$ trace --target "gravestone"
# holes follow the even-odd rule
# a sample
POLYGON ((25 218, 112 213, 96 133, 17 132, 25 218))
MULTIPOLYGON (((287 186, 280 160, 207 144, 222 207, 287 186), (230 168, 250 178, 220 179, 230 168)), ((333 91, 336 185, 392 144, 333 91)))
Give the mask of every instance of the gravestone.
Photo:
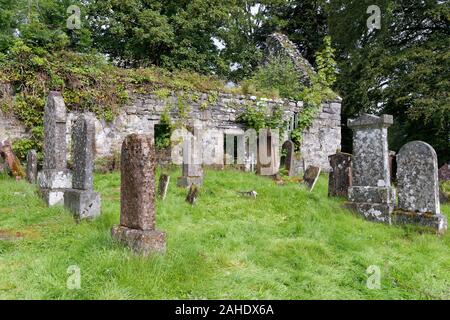
POLYGON ((113 238, 129 247, 135 252, 145 256, 157 252, 164 252, 166 248, 166 234, 155 229, 155 221, 156 217, 155 208, 155 177, 156 161, 155 148, 153 142, 153 137, 148 135, 132 134, 126 137, 122 145, 121 158, 121 202, 120 225, 113 227, 111 232, 113 238))
POLYGON ((199 193, 199 187, 194 184, 193 183, 190 187, 188 194, 186 198, 186 202, 191 203, 189 204, 194 205, 197 200, 199 193))
POLYGON ((331 168, 331 172, 329 174, 329 178, 328 197, 348 197, 348 189, 351 187, 352 177, 351 165, 352 161, 352 155, 350 154, 340 152, 333 155, 329 156, 329 160, 331 168))
POLYGON ((394 208, 395 196, 395 190, 391 187, 391 183, 389 163, 388 134, 388 127, 393 124, 393 117, 389 115, 383 115, 379 117, 374 115, 365 114, 356 119, 348 121, 348 127, 353 130, 353 148, 352 171, 352 187, 349 188, 349 199, 358 212, 367 219, 373 221, 391 224, 391 214, 394 208))
POLYGON ((67 153, 66 140, 66 123, 67 119, 66 108, 63 98, 59 92, 50 92, 44 110, 44 154, 43 167, 38 176, 38 183, 42 197, 48 206, 61 205, 64 203, 64 191, 72 187, 72 174, 67 168, 66 151, 67 153))
POLYGON ((37 169, 38 163, 37 154, 36 150, 29 150, 27 154, 27 163, 26 174, 26 178, 29 183, 34 184, 37 182, 37 175, 38 167, 37 169))
POLYGON ((276 175, 279 171, 279 135, 278 130, 268 129, 261 129, 259 133, 258 153, 257 170, 257 174, 263 176, 272 176, 276 175))
POLYGON ((16 178, 16 180, 20 180, 26 176, 26 175, 21 164, 19 160, 15 155, 13 151, 11 143, 7 140, 0 145, 0 156, 4 159, 5 163, 5 167, 6 167, 10 174, 16 178))
POLYGON ((448 181, 450 181, 450 162, 449 164, 445 164, 440 168, 438 172, 439 176, 439 181, 443 182, 448 181))
POLYGON ((95 142, 95 125, 93 120, 82 114, 76 121, 72 130, 73 152, 73 170, 72 189, 66 189, 64 196, 64 204, 73 214, 77 220, 89 219, 93 219, 99 216, 101 212, 101 199, 99 194, 93 191, 94 148, 95 142))
POLYGON ((307 186, 310 192, 314 189, 314 187, 320 175, 321 169, 320 167, 313 166, 309 166, 305 171, 303 181, 304 179, 304 182, 307 186))
POLYGON ((435 151, 429 144, 419 141, 413 141, 403 146, 399 152, 397 157, 398 169, 397 173, 398 193, 398 210, 394 212, 395 223, 401 223, 416 224, 431 227, 435 229, 439 232, 444 232, 447 228, 447 220, 440 212, 439 189, 438 172, 437 155, 435 151))
POLYGON ((164 200, 166 197, 168 188, 170 181, 170 176, 165 174, 161 174, 160 177, 159 182, 158 193, 161 199, 164 200))
POLYGON ((282 146, 282 150, 285 150, 286 154, 284 161, 284 167, 289 177, 295 176, 294 155, 295 146, 293 142, 289 140, 285 142, 284 142, 282 146))
POLYGON ((191 186, 193 184, 199 186, 203 184, 203 170, 201 162, 201 151, 199 145, 199 141, 194 137, 187 137, 183 143, 183 157, 182 172, 182 176, 178 178, 177 186, 186 188, 191 186))

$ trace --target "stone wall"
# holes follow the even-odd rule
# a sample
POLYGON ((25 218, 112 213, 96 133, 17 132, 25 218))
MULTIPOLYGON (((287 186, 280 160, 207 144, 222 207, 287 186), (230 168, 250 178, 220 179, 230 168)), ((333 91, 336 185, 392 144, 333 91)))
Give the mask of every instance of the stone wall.
MULTIPOLYGON (((175 94, 164 99, 153 94, 135 95, 115 118, 113 122, 107 123, 103 120, 95 119, 96 129, 96 157, 108 156, 120 150, 121 143, 128 134, 135 133, 153 133, 155 125, 159 123, 162 114, 169 106, 171 119, 175 122, 178 118, 177 104, 179 100, 175 94)), ((258 99, 254 97, 240 95, 222 94, 212 96, 207 94, 202 94, 192 98, 185 99, 184 103, 188 111, 187 124, 191 125, 193 121, 200 121, 206 129, 217 129, 226 134, 242 134, 245 129, 242 125, 236 122, 237 116, 245 105, 265 104, 271 107, 282 104, 284 111, 284 119, 290 123, 285 133, 284 141, 289 131, 295 128, 298 115, 303 107, 303 103, 285 100, 276 100, 258 99)), ((341 146, 341 106, 340 101, 329 101, 322 105, 318 117, 309 129, 305 131, 301 151, 305 165, 317 165, 322 167, 325 171, 329 170, 328 156, 335 153, 341 146)), ((26 131, 15 119, 0 114, 0 138, 8 137, 13 140, 26 136, 26 131)), ((71 129, 78 114, 71 111, 68 115, 67 128, 67 140, 70 146, 71 129)))
POLYGON ((4 141, 8 139, 13 141, 19 139, 24 138, 29 136, 24 126, 11 115, 7 115, 0 111, 0 142, 4 141))
MULTIPOLYGON (((159 124, 161 116, 168 107, 172 121, 179 120, 177 108, 178 97, 174 95, 164 99, 150 94, 148 95, 137 95, 132 100, 121 112, 112 123, 96 120, 96 148, 97 156, 106 156, 115 151, 119 151, 123 140, 129 133, 153 133, 155 125, 159 124)), ((184 103, 188 110, 187 125, 192 125, 194 121, 201 122, 204 129, 216 129, 221 131, 225 134, 243 134, 245 129, 242 124, 237 123, 236 119, 242 109, 246 105, 266 104, 270 108, 282 104, 284 110, 284 119, 290 123, 285 133, 284 140, 287 140, 287 133, 296 126, 294 121, 298 121, 298 115, 303 107, 303 103, 284 100, 258 100, 254 97, 226 94, 220 94, 212 98, 207 94, 202 94, 195 99, 184 103)), ((301 150, 306 166, 313 164, 321 166, 325 171, 329 169, 328 156, 335 153, 341 146, 341 106, 340 101, 331 101, 323 104, 318 116, 311 127, 305 132, 301 150)), ((69 113, 68 129, 76 117, 76 113, 69 113)), ((69 129, 67 138, 70 139, 69 129)))

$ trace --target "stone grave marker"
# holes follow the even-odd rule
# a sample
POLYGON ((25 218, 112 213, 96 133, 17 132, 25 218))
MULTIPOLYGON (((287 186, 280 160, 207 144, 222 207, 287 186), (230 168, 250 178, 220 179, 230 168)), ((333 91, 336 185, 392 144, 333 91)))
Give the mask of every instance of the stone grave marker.
POLYGON ((29 150, 27 154, 27 163, 26 174, 26 178, 29 183, 34 184, 37 182, 38 162, 38 158, 36 150, 29 150))
POLYGON ((391 183, 389 163, 388 134, 388 127, 393 124, 393 117, 389 115, 383 115, 380 117, 373 115, 365 114, 356 119, 348 121, 348 127, 353 130, 353 148, 352 171, 352 187, 349 188, 349 199, 353 207, 368 220, 390 224, 395 201, 395 189, 391 187, 391 183))
POLYGON ((153 253, 166 251, 166 234, 155 229, 156 212, 155 211, 155 176, 156 160, 155 149, 152 136, 139 134, 132 134, 126 137, 122 145, 121 158, 121 202, 120 225, 113 227, 111 232, 113 238, 129 247, 136 253, 146 256, 153 253))
POLYGON ((66 123, 67 119, 66 108, 63 98, 59 92, 50 92, 44 110, 44 154, 43 169, 38 174, 38 183, 40 190, 42 196, 47 205, 51 206, 64 204, 64 191, 72 187, 72 174, 67 168, 67 163, 66 154, 67 150, 66 141, 66 123))
POLYGON ((352 161, 352 155, 345 153, 339 152, 329 157, 331 171, 329 174, 328 196, 333 197, 348 197, 348 189, 351 187, 352 177, 351 165, 352 161))
POLYGON ((419 141, 413 141, 403 146, 399 152, 397 157, 398 169, 397 173, 398 193, 398 210, 394 211, 395 223, 405 224, 404 223, 421 225, 431 227, 441 233, 447 229, 447 221, 440 211, 439 188, 438 172, 437 155, 435 151, 429 144, 419 141))
POLYGON ((284 142, 282 146, 282 150, 285 150, 286 154, 284 161, 284 167, 287 172, 289 177, 295 176, 294 155, 295 146, 293 142, 289 140, 284 142))
POLYGON ((95 125, 93 119, 81 114, 76 121, 72 131, 73 151, 73 178, 72 182, 73 188, 65 190, 64 199, 64 204, 74 215, 77 220, 89 219, 93 219, 99 216, 101 212, 101 199, 99 194, 93 191, 94 148, 95 140, 95 125))

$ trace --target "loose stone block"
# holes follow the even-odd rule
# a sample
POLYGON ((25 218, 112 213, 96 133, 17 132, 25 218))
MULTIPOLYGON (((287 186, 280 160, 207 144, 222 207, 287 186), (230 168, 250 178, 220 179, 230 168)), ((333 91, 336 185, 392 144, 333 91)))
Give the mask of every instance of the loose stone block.
POLYGON ((192 184, 190 187, 186 200, 186 201, 192 205, 194 205, 198 197, 199 193, 199 189, 196 184, 192 184))
POLYGON ((321 169, 320 167, 313 166, 309 166, 305 172, 304 175, 304 182, 307 186, 310 192, 313 190, 316 183, 320 175, 321 169))
POLYGON ((121 208, 120 225, 113 228, 111 232, 113 238, 129 247, 135 252, 145 256, 155 252, 163 252, 166 248, 166 237, 165 233, 155 230, 155 173, 156 163, 155 150, 152 136, 135 134, 132 134, 126 137, 122 145, 121 162, 121 208))
POLYGON ((27 181, 32 184, 36 184, 37 182, 38 168, 37 169, 38 163, 37 154, 36 150, 29 150, 27 154, 27 160, 26 177, 27 181))
POLYGON ((440 211, 439 188, 438 172, 437 155, 435 151, 429 144, 419 141, 413 141, 403 146, 399 152, 397 157, 398 169, 397 173, 398 193, 398 205, 399 211, 395 214, 397 223, 410 223, 433 227, 439 232, 444 232, 447 228, 447 221, 440 211))
POLYGON ((352 170, 351 172, 352 155, 345 153, 338 153, 333 155, 329 156, 330 165, 332 169, 329 175, 329 179, 328 196, 333 197, 348 197, 348 190, 352 185, 352 170))
POLYGON ((166 197, 168 188, 170 181, 170 176, 165 174, 161 174, 160 177, 159 182, 158 193, 161 199, 164 200, 166 197))
POLYGON ((85 190, 70 189, 65 191, 64 196, 64 203, 65 207, 69 209, 74 215, 77 220, 89 219, 93 219, 100 216, 101 210, 101 198, 99 194, 91 191, 85 190))
POLYGON ((358 212, 366 218, 366 219, 391 224, 391 215, 394 205, 395 191, 391 186, 390 170, 389 166, 388 131, 388 127, 393 124, 393 117, 389 115, 383 115, 379 117, 373 115, 365 114, 356 119, 348 121, 348 127, 353 130, 353 148, 352 171, 352 187, 349 188, 348 196, 350 201, 354 204, 358 212))

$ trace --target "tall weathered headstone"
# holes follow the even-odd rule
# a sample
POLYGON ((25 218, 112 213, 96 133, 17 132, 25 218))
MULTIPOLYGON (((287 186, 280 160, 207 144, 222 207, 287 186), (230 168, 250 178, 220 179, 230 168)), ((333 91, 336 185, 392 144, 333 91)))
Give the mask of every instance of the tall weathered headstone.
POLYGON ((282 146, 282 150, 285 150, 286 153, 284 161, 284 167, 287 172, 289 177, 295 176, 294 159, 294 154, 295 146, 293 142, 289 140, 284 142, 282 146))
POLYGON ((389 162, 388 135, 388 127, 393 124, 393 117, 390 115, 383 115, 379 117, 374 115, 365 114, 356 119, 348 121, 348 127, 353 130, 353 148, 352 171, 352 187, 349 188, 349 200, 355 205, 358 212, 363 215, 366 219, 379 222, 391 223, 391 214, 394 208, 395 196, 395 190, 391 186, 389 162))
POLYGON ((155 223, 156 216, 155 211, 155 171, 156 167, 155 150, 152 136, 145 135, 131 134, 125 138, 122 146, 121 159, 121 204, 120 225, 112 228, 112 237, 122 243, 125 244, 138 254, 148 255, 154 252, 163 252, 166 248, 166 237, 165 233, 155 230, 155 223))
POLYGON ((38 183, 40 190, 45 202, 50 206, 59 205, 64 203, 64 191, 72 187, 72 174, 67 168, 67 161, 66 154, 67 150, 66 143, 66 123, 67 119, 66 108, 63 98, 59 92, 50 92, 44 110, 44 154, 43 169, 38 175, 38 183))
POLYGON ((339 152, 329 157, 330 165, 332 169, 329 175, 329 181, 328 196, 333 197, 348 197, 348 190, 351 186, 352 180, 352 172, 351 167, 352 159, 352 155, 345 153, 339 152))
POLYGON ((64 198, 64 204, 74 215, 77 220, 88 219, 92 219, 98 217, 101 212, 101 199, 99 194, 93 191, 94 148, 95 140, 95 125, 93 119, 89 118, 82 114, 76 121, 72 131, 73 153, 73 175, 72 184, 73 188, 65 191, 64 198))
POLYGON ((417 224, 434 228, 439 232, 444 232, 447 228, 447 220, 440 212, 439 189, 438 170, 437 155, 435 151, 429 144, 419 141, 413 141, 403 146, 399 152, 397 159, 398 169, 397 174, 399 210, 396 210, 394 215, 396 223, 402 223, 417 224))
POLYGON ((29 150, 27 154, 27 163, 26 174, 26 178, 29 183, 34 184, 37 182, 38 160, 37 154, 36 150, 29 150))
POLYGON ((177 186, 186 188, 194 184, 198 186, 202 185, 204 175, 202 166, 201 161, 202 161, 202 157, 200 145, 200 141, 195 137, 187 137, 183 143, 183 157, 182 172, 182 176, 178 178, 177 186))
POLYGON ((272 176, 276 175, 279 171, 279 134, 278 130, 268 129, 261 129, 259 133, 258 155, 257 170, 257 174, 263 176, 272 176))

